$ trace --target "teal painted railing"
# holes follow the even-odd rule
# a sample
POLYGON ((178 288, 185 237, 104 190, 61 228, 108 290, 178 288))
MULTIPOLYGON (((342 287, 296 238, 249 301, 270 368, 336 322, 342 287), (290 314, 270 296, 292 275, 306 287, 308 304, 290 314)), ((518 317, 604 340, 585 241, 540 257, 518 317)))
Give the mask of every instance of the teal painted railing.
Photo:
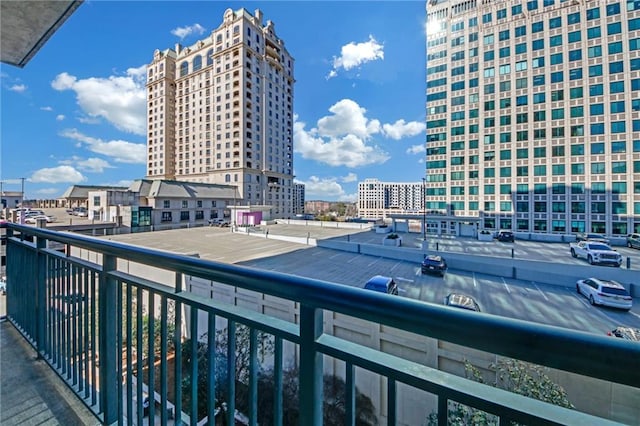
MULTIPOLYGON (((272 424, 288 424, 283 400, 285 352, 293 345, 299 367, 298 405, 300 424, 321 425, 323 420, 323 358, 339 359, 345 366, 344 424, 356 424, 356 373, 363 369, 386 378, 386 417, 389 424, 398 424, 398 384, 405 384, 437 396, 437 411, 446 412, 449 401, 456 401, 499 416, 500 425, 515 421, 527 424, 608 424, 605 419, 534 400, 425 366, 419 363, 323 332, 323 314, 332 312, 483 351, 636 388, 640 387, 640 345, 627 341, 440 306, 336 284, 179 255, 78 235, 11 224, 7 225, 8 318, 58 374, 93 411, 103 424, 121 423, 142 424, 144 415, 167 425, 178 412, 184 422, 195 425, 200 417, 226 416, 226 424, 234 424, 235 409, 241 405, 250 425, 259 423, 259 379, 262 336, 273 336, 269 360, 273 373, 272 388, 272 424), (296 323, 185 291, 182 287, 186 276, 224 284, 295 302, 299 315, 296 323), (175 286, 166 285, 121 267, 125 261, 157 268, 171 274, 175 286), (224 356, 194 356, 203 345, 213 349, 218 338, 226 342, 224 356), (155 402, 147 410, 144 397, 150 394, 155 402), (249 329, 243 340, 238 338, 241 331, 249 329), (243 386, 242 401, 238 400, 239 386, 243 386)), ((438 424, 447 424, 447 415, 439 415, 438 424)))

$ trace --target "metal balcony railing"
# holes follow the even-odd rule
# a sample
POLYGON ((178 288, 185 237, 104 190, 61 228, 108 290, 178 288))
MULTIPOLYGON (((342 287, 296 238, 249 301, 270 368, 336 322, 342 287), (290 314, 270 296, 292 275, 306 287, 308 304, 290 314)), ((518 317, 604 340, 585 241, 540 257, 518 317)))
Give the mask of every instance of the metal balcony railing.
POLYGON ((299 367, 297 398, 301 425, 321 425, 323 421, 323 359, 334 359, 345 365, 344 424, 356 424, 356 376, 362 370, 386 378, 385 416, 389 424, 399 424, 399 386, 411 386, 432 396, 440 425, 447 424, 447 405, 453 400, 498 416, 500 425, 515 421, 526 424, 609 424, 609 420, 535 400, 441 371, 378 348, 369 347, 323 331, 323 315, 330 312, 416 334, 421 339, 431 338, 635 388, 640 387, 640 345, 627 341, 440 306, 326 282, 168 253, 79 235, 11 224, 7 226, 8 317, 37 351, 104 424, 139 424, 174 423, 176 415, 186 424, 200 424, 217 416, 226 418, 226 424, 235 424, 241 410, 251 425, 259 423, 259 373, 265 362, 272 366, 273 378, 271 388, 273 415, 266 423, 287 424, 283 398, 285 362, 291 353, 299 367), (297 319, 292 321, 210 297, 185 290, 186 277, 217 283, 291 302, 297 319), (171 277, 172 287, 141 269, 130 265, 146 265, 171 277), (273 350, 264 358, 262 342, 270 338, 273 350), (214 348, 222 348, 222 357, 213 356, 214 348), (241 385, 245 390, 241 401, 237 398, 241 385), (195 356, 202 347, 209 356, 195 356))

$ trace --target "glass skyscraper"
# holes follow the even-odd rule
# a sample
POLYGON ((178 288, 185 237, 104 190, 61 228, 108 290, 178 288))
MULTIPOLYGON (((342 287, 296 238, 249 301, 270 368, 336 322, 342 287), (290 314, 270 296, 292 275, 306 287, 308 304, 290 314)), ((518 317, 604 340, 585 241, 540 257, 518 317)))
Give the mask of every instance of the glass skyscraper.
POLYGON ((428 211, 443 214, 443 218, 472 217, 485 229, 509 229, 519 232, 568 234, 584 231, 623 236, 631 232, 640 232, 640 0, 605 1, 561 0, 503 1, 498 0, 444 1, 432 0, 427 5, 427 100, 426 207, 428 211))

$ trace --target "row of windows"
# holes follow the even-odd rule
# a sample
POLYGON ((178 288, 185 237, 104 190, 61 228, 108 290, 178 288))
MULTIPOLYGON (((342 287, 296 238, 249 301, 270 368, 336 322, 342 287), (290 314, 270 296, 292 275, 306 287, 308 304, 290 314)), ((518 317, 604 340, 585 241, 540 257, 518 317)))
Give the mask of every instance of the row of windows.
MULTIPOLYGON (((529 158, 529 153, 533 151, 533 158, 545 158, 549 153, 553 157, 565 157, 567 148, 563 145, 558 145, 550 147, 542 146, 530 148, 519 148, 515 150, 515 157, 519 159, 529 158)), ((608 144, 601 142, 594 142, 589 145, 589 151, 590 155, 615 154, 627 153, 627 145, 626 141, 615 141, 608 144)), ((585 144, 571 144, 570 147, 571 156, 576 155, 580 156, 585 155, 585 144)), ((446 154, 446 147, 434 147, 427 149, 427 156, 446 154)), ((499 160, 512 160, 513 150, 509 149, 499 150, 499 160)), ((457 141, 450 144, 451 152, 460 151, 465 149, 465 141, 457 141)), ((496 152, 492 150, 484 152, 484 161, 490 161, 495 159, 496 152)), ((633 152, 640 152, 640 140, 635 140, 632 144, 633 152)), ((479 144, 477 139, 469 142, 469 149, 477 149, 479 144)))
MULTIPOLYGON (((585 163, 573 163, 568 166, 564 164, 554 164, 549 167, 545 164, 531 166, 506 166, 498 169, 500 179, 514 176, 521 177, 530 176, 530 171, 533 170, 533 176, 548 176, 550 170, 552 176, 563 176, 567 175, 567 169, 570 170, 570 175, 577 176, 585 174, 585 163)), ((611 163, 601 162, 592 162, 589 167, 591 175, 606 174, 620 174, 627 173, 628 170, 626 161, 615 161, 611 163)), ((496 169, 492 167, 484 167, 482 175, 479 170, 468 170, 468 179, 496 178, 496 169)), ((432 170, 438 168, 447 168, 446 160, 427 161, 427 170, 432 170)), ((450 179, 453 181, 465 179, 465 171, 456 171, 450 173, 450 179)), ((456 161, 452 158, 451 165, 464 165, 464 157, 455 157, 456 161)), ((640 173, 640 161, 633 162, 633 173, 640 173)), ((476 158, 469 157, 469 164, 478 164, 478 159, 476 155, 476 158)))
MULTIPOLYGON (((493 201, 484 201, 482 210, 485 212, 507 212, 528 213, 532 212, 537 213, 553 213, 564 214, 568 213, 575 214, 583 214, 587 213, 585 203, 572 203, 569 212, 564 202, 560 202, 552 203, 550 207, 547 202, 535 202, 532 210, 527 202, 516 202, 514 210, 512 201, 500 201, 497 203, 493 201)), ((629 214, 627 203, 623 202, 613 202, 609 213, 607 210, 605 203, 591 203, 591 214, 610 214, 624 215, 629 214)), ((468 200, 470 201, 453 201, 449 204, 452 211, 460 211, 465 210, 465 203, 468 211, 476 211, 480 210, 480 205, 479 201, 468 200)), ((439 201, 426 201, 427 210, 444 210, 447 203, 439 201)), ((640 214, 640 203, 632 203, 633 214, 640 214)), ((503 224, 500 229, 511 229, 511 225, 503 224)), ((625 225, 622 229, 626 229, 626 222, 619 225, 625 225)), ((623 235, 627 232, 623 231, 619 233, 623 235)), ((485 226, 487 228, 493 228, 485 226)))
MULTIPOLYGON (((590 21, 602 18, 600 6, 586 10, 585 16, 586 21, 590 21)), ((621 14, 621 3, 613 3, 606 5, 605 10, 606 16, 613 16, 621 14)), ((582 19, 581 11, 567 14, 566 23, 569 25, 580 23, 582 19)), ((640 10, 640 0, 627 0, 626 5, 626 11, 640 10)), ((562 17, 555 17, 548 20, 548 25, 550 29, 562 27, 562 17)), ((451 26, 451 32, 456 32, 464 30, 465 21, 454 21, 451 26)), ((523 14, 522 4, 516 4, 511 7, 511 16, 514 17, 523 14)), ((507 18, 508 9, 504 8, 496 11, 496 19, 499 21, 507 18)), ((527 11, 537 10, 540 3, 536 0, 529 0, 526 5, 527 11)), ((531 32, 538 32, 544 29, 543 20, 532 24, 531 32)), ((489 12, 482 15, 482 23, 487 24, 493 22, 493 13, 489 12)), ((477 27, 478 20, 477 17, 473 17, 468 20, 468 28, 477 27)), ((555 4, 555 0, 542 0, 543 7, 551 6, 555 4)), ((522 28, 520 36, 526 34, 526 27, 519 27, 522 28)), ((561 0, 561 4, 568 0, 561 0)))
MULTIPOLYGON (((532 134, 534 140, 546 139, 549 135, 553 138, 559 138, 567 136, 566 127, 553 127, 549 133, 546 128, 534 129, 532 134)), ((495 144, 495 134, 489 133, 496 124, 494 118, 484 118, 484 145, 495 144)), ((627 125, 626 121, 615 121, 610 123, 609 128, 609 134, 617 134, 626 133, 627 129, 627 125)), ((590 136, 605 135, 605 123, 593 123, 588 126, 590 136)), ((572 137, 578 137, 585 136, 585 125, 579 124, 568 127, 569 131, 568 135, 572 137)), ((520 130, 516 132, 516 141, 526 141, 530 139, 530 134, 529 130, 520 130)), ((464 135, 466 130, 464 126, 455 126, 450 129, 450 135, 454 137, 464 135)), ((513 132, 501 132, 499 138, 500 143, 508 143, 512 141, 513 132)), ((479 124, 470 124, 468 127, 468 134, 476 134, 480 133, 480 129, 479 124)), ((640 119, 638 120, 633 120, 629 130, 635 132, 640 132, 640 119)), ((500 126, 506 126, 511 124, 511 116, 502 116, 500 119, 500 126)))
MULTIPOLYGON (((497 84, 489 83, 484 85, 483 92, 487 96, 496 93, 496 88, 501 92, 510 92, 514 89, 527 89, 531 86, 527 76, 513 80, 502 81, 497 84)), ((627 87, 623 81, 613 81, 608 84, 608 94, 624 93, 625 90, 640 91, 640 78, 631 79, 627 87)), ((472 89, 478 87, 479 79, 474 77, 469 79, 451 84, 451 91, 459 91, 467 88, 472 89)), ((603 96, 605 92, 605 85, 601 83, 588 85, 588 96, 603 96)), ((545 74, 531 76, 531 83, 532 87, 547 86, 547 79, 545 74)), ((448 99, 448 91, 428 93, 427 102, 442 100, 448 99)), ((578 99, 584 97, 584 87, 580 86, 569 89, 569 99, 578 99)), ((551 90, 549 94, 552 102, 565 100, 565 89, 551 90)), ((558 83, 563 81, 565 74, 561 71, 551 73, 550 83, 558 83)), ((602 70, 602 65, 589 66, 589 77, 601 76, 602 70)), ((570 80, 582 79, 582 68, 569 70, 570 80)), ((456 96, 451 98, 452 106, 464 105, 466 101, 465 96, 456 96)), ((516 96, 516 106, 528 104, 527 95, 516 96)), ((479 103, 479 93, 469 93, 468 98, 468 103, 479 103)), ((511 107, 511 97, 500 99, 501 108, 511 107)), ((438 112, 431 112, 434 107, 430 107, 429 114, 446 112, 446 107, 440 106, 438 112)), ((640 67, 640 57, 637 63, 640 67)), ((543 103, 538 96, 539 103, 543 103)), ((494 72, 491 68, 490 74, 494 72)))
MULTIPOLYGON (((509 183, 498 185, 499 195, 526 195, 530 194, 539 195, 584 195, 588 193, 592 195, 621 194, 628 194, 627 182, 612 182, 610 188, 607 188, 607 184, 603 182, 592 182, 589 186, 582 182, 575 182, 570 184, 560 183, 556 183, 549 185, 545 183, 535 184, 532 186, 526 183, 513 185, 509 183)), ((462 186, 452 185, 450 189, 450 195, 480 195, 480 190, 478 185, 462 186)), ((426 188, 426 196, 445 196, 446 187, 438 188, 426 188)), ((483 193, 486 195, 496 195, 496 185, 483 185, 483 193)), ((640 182, 634 182, 633 192, 640 195, 640 182)))

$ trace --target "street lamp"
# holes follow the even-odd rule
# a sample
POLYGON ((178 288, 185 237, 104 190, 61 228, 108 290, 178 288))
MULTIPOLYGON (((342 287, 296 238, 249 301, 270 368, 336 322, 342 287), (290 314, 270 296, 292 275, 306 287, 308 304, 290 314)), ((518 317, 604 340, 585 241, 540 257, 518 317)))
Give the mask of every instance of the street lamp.
POLYGON ((422 200, 423 220, 422 224, 423 236, 423 241, 426 241, 426 193, 425 189, 426 181, 425 177, 422 177, 422 200))

